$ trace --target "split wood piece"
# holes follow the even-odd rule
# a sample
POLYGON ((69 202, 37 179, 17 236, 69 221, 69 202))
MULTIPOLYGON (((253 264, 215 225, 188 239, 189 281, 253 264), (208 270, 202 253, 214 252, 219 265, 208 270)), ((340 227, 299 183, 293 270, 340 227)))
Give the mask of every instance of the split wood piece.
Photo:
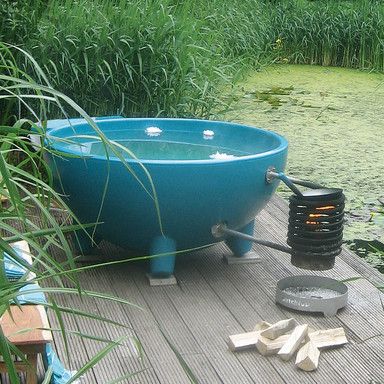
POLYGON ((264 356, 268 356, 276 354, 283 346, 287 341, 290 337, 290 336, 291 335, 287 334, 279 337, 273 340, 264 337, 260 335, 256 343, 256 347, 260 354, 264 356))
POLYGON ((253 347, 254 348, 257 341, 260 335, 260 332, 270 326, 270 323, 263 321, 256 324, 254 331, 240 334, 237 334, 229 336, 229 340, 228 345, 229 349, 234 352, 242 350, 253 347))
POLYGON ((348 341, 344 329, 340 327, 340 328, 329 329, 323 330, 319 330, 308 334, 309 340, 312 341, 315 346, 320 349, 325 348, 339 346, 346 344, 348 341))
POLYGON ((305 324, 304 325, 300 325, 296 327, 286 342, 279 351, 278 354, 281 358, 282 359, 286 361, 290 360, 293 355, 300 345, 303 340, 305 339, 308 334, 308 326, 309 325, 305 324))
POLYGON ((255 331, 262 331, 270 327, 271 325, 270 323, 265 321, 260 321, 262 322, 259 322, 255 325, 254 330, 255 331))
POLYGON ((282 320, 276 323, 272 324, 269 328, 265 329, 261 334, 261 336, 268 338, 273 340, 282 335, 293 329, 298 325, 297 321, 293 318, 282 320))
POLYGON ((296 357, 295 366, 302 370, 307 371, 312 371, 317 369, 319 360, 320 353, 319 349, 315 346, 313 342, 309 341, 301 347, 298 352, 296 357))
MULTIPOLYGON (((309 339, 316 347, 321 349, 335 346, 339 346, 344 344, 348 342, 346 338, 345 333, 343 328, 337 328, 335 329, 330 329, 317 331, 313 331, 308 334, 309 339)), ((291 336, 288 334, 281 336, 274 340, 269 339, 264 337, 260 335, 256 343, 256 347, 261 354, 265 356, 276 354, 283 346, 291 336)))

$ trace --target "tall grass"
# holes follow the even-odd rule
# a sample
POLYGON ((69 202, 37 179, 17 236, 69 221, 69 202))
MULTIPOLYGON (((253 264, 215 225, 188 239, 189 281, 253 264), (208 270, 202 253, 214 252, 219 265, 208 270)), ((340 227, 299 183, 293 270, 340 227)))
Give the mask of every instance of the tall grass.
MULTIPOLYGON (((181 116, 210 117, 223 107, 221 94, 224 84, 228 84, 244 71, 274 62, 286 62, 342 66, 384 71, 384 5, 382 1, 364 0, 224 0, 129 0, 33 0, 28 2, 17 1, 3 2, 0 6, 1 28, 0 35, 9 42, 18 44, 31 53, 42 66, 53 86, 71 97, 92 115, 123 114, 127 116, 181 116)), ((21 55, 18 60, 27 73, 32 69, 21 62, 25 58, 21 55)))
POLYGON ((299 63, 338 66, 384 71, 384 4, 379 1, 312 1, 297 0, 292 2, 282 1, 279 6, 270 7, 271 28, 274 32, 274 40, 281 39, 279 58, 285 58, 294 63, 299 63))
POLYGON ((121 114, 132 116, 208 116, 219 100, 215 91, 218 81, 225 78, 225 69, 221 62, 221 56, 208 48, 207 42, 202 40, 202 23, 182 11, 175 13, 176 7, 166 1, 145 1, 65 0, 51 0, 47 11, 26 45, 26 49, 35 57, 49 77, 53 86, 77 101, 88 111, 94 115, 121 114))

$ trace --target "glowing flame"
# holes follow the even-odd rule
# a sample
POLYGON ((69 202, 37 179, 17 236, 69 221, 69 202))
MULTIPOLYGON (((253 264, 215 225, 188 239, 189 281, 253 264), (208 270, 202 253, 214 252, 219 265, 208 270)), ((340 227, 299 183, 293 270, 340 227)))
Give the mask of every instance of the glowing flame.
MULTIPOLYGON (((310 213, 309 216, 310 219, 322 217, 327 217, 329 216, 325 213, 310 213)), ((335 206, 331 205, 327 206, 317 207, 315 209, 318 211, 325 211, 330 210, 335 208, 335 206)), ((318 225, 322 223, 317 221, 312 221, 308 220, 307 222, 306 220, 306 224, 313 225, 318 225)))
POLYGON ((330 206, 316 207, 316 210, 330 210, 335 208, 335 206, 331 205, 330 206))

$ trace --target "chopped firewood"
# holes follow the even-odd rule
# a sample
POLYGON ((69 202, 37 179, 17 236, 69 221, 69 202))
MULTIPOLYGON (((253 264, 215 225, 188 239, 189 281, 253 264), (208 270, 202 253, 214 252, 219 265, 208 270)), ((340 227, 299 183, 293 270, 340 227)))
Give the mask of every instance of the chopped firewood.
POLYGON ((320 349, 330 347, 343 345, 348 343, 345 332, 343 328, 335 328, 333 329, 319 330, 308 334, 309 339, 313 342, 316 347, 320 349))
POLYGON ((260 354, 264 356, 269 356, 275 354, 279 351, 289 338, 291 336, 288 334, 279 337, 273 340, 264 337, 260 335, 256 343, 256 347, 260 354))
POLYGON ((270 339, 275 339, 280 336, 295 328, 298 324, 296 320, 292 318, 288 319, 285 319, 273 324, 262 332, 261 335, 270 339))
POLYGON ((313 342, 309 341, 301 347, 298 352, 296 357, 295 366, 305 371, 312 371, 317 369, 319 360, 320 353, 319 349, 315 346, 313 342))
POLYGON ((295 366, 299 369, 306 371, 313 371, 317 369, 319 362, 320 350, 331 347, 339 346, 348 343, 347 337, 343 328, 339 328, 320 330, 315 330, 307 325, 309 324, 298 325, 295 319, 285 319, 274 324, 270 324, 264 321, 257 323, 253 331, 245 333, 229 336, 229 350, 236 351, 241 350, 255 346, 261 355, 266 356, 277 354, 283 360, 288 361, 296 354, 295 366))
POLYGON ((253 347, 254 348, 259 336, 260 336, 260 332, 270 326, 271 324, 263 321, 256 324, 254 331, 245 333, 237 334, 229 336, 228 348, 232 351, 237 351, 242 350, 253 347))
POLYGON ((308 326, 309 325, 305 324, 304 325, 300 325, 295 328, 290 336, 286 342, 279 351, 278 354, 282 359, 286 361, 290 360, 290 359, 298 348, 303 340, 305 339, 308 333, 308 326))
POLYGON ((262 322, 259 322, 255 325, 254 330, 255 331, 262 331, 266 329, 271 326, 271 324, 265 321, 260 321, 262 322))

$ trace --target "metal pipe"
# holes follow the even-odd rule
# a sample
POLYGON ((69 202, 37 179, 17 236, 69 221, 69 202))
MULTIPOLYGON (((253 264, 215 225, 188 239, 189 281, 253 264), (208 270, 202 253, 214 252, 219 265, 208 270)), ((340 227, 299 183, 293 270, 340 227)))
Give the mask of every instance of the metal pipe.
POLYGON ((278 172, 276 177, 280 179, 282 181, 298 196, 304 197, 303 196, 301 192, 294 184, 289 177, 287 177, 284 173, 280 172, 278 172))
POLYGON ((313 189, 321 189, 325 188, 325 187, 319 184, 308 181, 302 180, 295 178, 286 176, 292 183, 306 187, 313 189))
POLYGON ((277 178, 283 181, 294 193, 300 195, 298 196, 302 196, 302 193, 293 185, 295 184, 314 189, 321 189, 325 187, 322 185, 308 181, 306 181, 291 177, 287 176, 282 172, 277 172, 275 168, 271 168, 267 170, 266 178, 267 182, 271 182, 273 179, 277 178))
POLYGON ((260 239, 258 239, 250 235, 245 234, 241 232, 229 229, 225 224, 221 223, 212 227, 212 234, 216 237, 223 237, 223 235, 228 235, 240 238, 246 240, 251 241, 255 243, 287 253, 291 254, 292 252, 291 248, 283 245, 260 239))

